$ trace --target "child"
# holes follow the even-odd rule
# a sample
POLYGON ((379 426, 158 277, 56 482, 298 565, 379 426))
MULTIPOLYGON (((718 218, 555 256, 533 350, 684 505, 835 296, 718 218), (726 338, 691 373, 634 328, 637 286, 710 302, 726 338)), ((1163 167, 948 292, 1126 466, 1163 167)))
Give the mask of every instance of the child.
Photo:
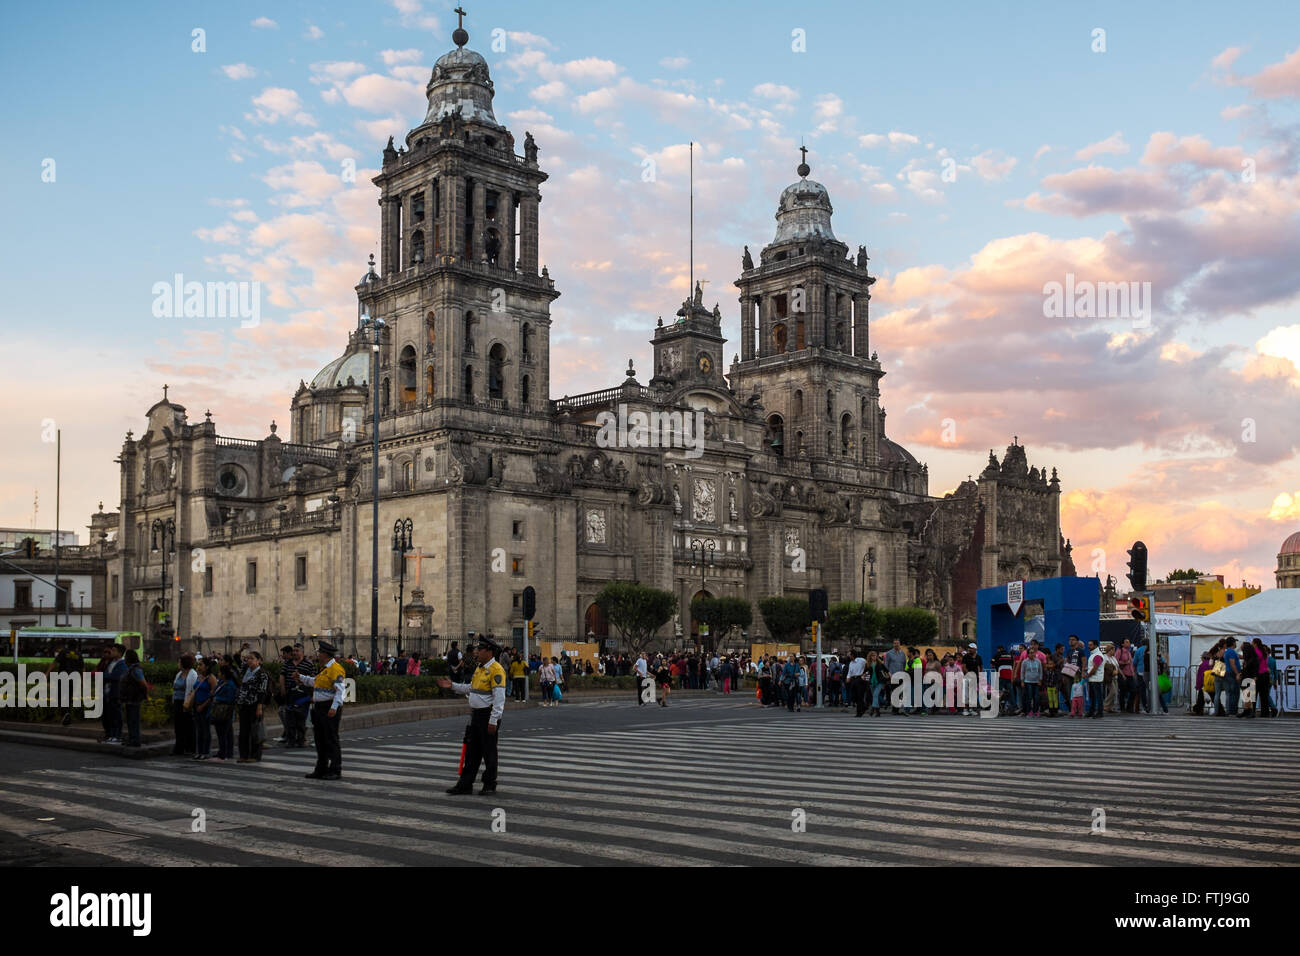
POLYGON ((1057 668, 1055 659, 1049 656, 1045 663, 1044 686, 1047 699, 1048 717, 1054 717, 1058 715, 1060 682, 1062 676, 1057 668))
POLYGON ((1080 680, 1075 680, 1071 686, 1070 709, 1070 714, 1071 718, 1083 718, 1084 691, 1084 682, 1080 680))

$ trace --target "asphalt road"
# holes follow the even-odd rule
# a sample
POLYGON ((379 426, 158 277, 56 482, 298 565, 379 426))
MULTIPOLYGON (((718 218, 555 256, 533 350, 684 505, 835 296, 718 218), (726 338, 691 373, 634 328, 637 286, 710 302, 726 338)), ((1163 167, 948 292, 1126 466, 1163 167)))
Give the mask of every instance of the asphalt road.
POLYGON ((1111 716, 1099 721, 948 716, 856 718, 846 712, 762 710, 749 697, 683 699, 667 707, 637 706, 630 692, 624 701, 507 712, 502 728, 500 789, 495 795, 451 797, 442 792, 454 782, 464 717, 445 718, 348 734, 344 717, 342 781, 305 780, 314 760, 312 751, 270 749, 261 765, 202 763, 171 757, 148 760, 0 744, 0 865, 610 865, 1159 865, 1296 864, 1300 854, 1300 721, 1111 716))

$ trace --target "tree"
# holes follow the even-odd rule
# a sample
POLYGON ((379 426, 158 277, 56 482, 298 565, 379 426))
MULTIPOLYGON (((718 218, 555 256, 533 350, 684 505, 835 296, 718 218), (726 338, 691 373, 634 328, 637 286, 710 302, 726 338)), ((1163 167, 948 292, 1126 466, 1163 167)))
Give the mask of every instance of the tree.
POLYGON ((832 604, 828 611, 828 619, 825 623, 824 634, 827 640, 833 642, 839 648, 847 649, 874 642, 878 637, 881 621, 881 612, 870 602, 863 604, 849 601, 832 604))
POLYGON ((915 646, 919 648, 925 644, 933 642, 938 633, 938 621, 934 614, 922 608, 907 607, 885 609, 881 614, 880 633, 886 642, 898 640, 903 647, 915 646))
POLYGON ((759 601, 760 613, 771 636, 778 642, 792 642, 800 638, 811 620, 808 601, 800 598, 772 596, 759 601))
POLYGON ((1202 577, 1204 573, 1189 567, 1185 570, 1176 569, 1168 573, 1165 579, 1168 582, 1188 580, 1194 581, 1202 577))
POLYGON ((729 633, 733 627, 747 628, 752 623, 752 608, 745 599, 733 597, 711 598, 695 598, 690 607, 690 613, 693 620, 708 625, 708 635, 703 642, 710 651, 716 646, 718 640, 729 633))
POLYGON ((595 602, 634 653, 640 653, 661 627, 671 620, 677 609, 677 597, 671 592, 628 582, 612 581, 605 585, 595 598, 595 602))

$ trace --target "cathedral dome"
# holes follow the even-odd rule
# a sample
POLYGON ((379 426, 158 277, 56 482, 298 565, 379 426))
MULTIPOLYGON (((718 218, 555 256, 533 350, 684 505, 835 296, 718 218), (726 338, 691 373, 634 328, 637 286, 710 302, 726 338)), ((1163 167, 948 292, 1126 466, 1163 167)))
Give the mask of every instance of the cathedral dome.
POLYGON ((354 385, 364 385, 368 381, 370 362, 368 353, 363 352, 350 352, 332 361, 323 368, 310 382, 310 389, 327 389, 345 386, 348 382, 348 378, 352 377, 354 385))
POLYGON ((898 463, 908 466, 915 466, 919 464, 916 458, 902 446, 882 435, 879 446, 879 457, 881 465, 886 466, 898 463))
POLYGON ((487 62, 479 53, 459 47, 439 57, 434 67, 427 89, 429 108, 422 125, 436 124, 446 116, 458 113, 466 122, 476 122, 498 127, 492 106, 494 89, 487 62))
POLYGON ((1289 536, 1282 544, 1279 554, 1295 554, 1300 553, 1300 530, 1289 536))
POLYGON ((773 244, 779 244, 793 241, 814 239, 836 241, 831 226, 831 217, 833 210, 826 187, 820 183, 806 178, 808 168, 804 163, 799 168, 802 179, 787 187, 781 194, 776 215, 778 229, 773 244))

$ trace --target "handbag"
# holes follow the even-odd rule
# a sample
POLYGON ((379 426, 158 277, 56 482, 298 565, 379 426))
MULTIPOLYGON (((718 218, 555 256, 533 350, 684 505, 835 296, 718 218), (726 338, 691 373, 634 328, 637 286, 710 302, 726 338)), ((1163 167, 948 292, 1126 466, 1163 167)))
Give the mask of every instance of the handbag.
POLYGON ((1221 660, 1215 662, 1213 669, 1213 672, 1216 677, 1221 677, 1226 676, 1227 671, 1226 664, 1221 660))
POLYGON ((1079 671, 1078 665, 1072 664, 1066 664, 1062 666, 1061 670, 1063 674, 1072 678, 1078 675, 1079 671))
POLYGON ((259 745, 264 743, 266 738, 266 734, 264 722, 259 718, 254 725, 251 736, 252 740, 255 745, 259 745))
POLYGON ((554 700, 561 700, 563 696, 559 683, 557 682, 552 685, 552 695, 554 700))
POLYGON ((212 705, 211 712, 212 719, 217 722, 224 722, 232 719, 234 712, 234 704, 226 702, 217 702, 212 705))

